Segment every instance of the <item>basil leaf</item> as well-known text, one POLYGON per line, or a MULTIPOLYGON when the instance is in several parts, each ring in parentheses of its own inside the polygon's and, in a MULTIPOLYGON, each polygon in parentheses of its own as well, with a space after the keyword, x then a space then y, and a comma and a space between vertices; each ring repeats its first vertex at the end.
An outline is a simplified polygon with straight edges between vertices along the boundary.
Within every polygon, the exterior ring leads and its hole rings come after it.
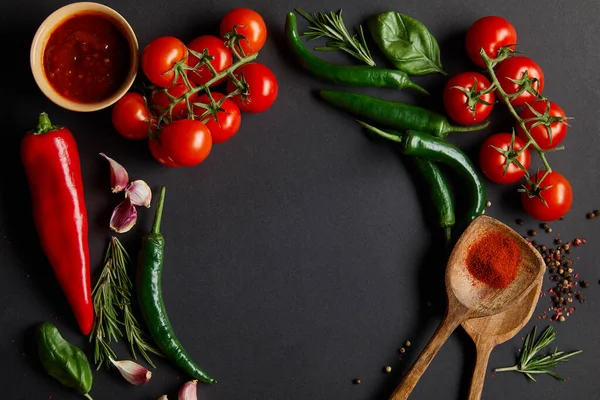
POLYGON ((40 359, 43 367, 47 373, 56 379, 64 386, 78 389, 84 394, 88 394, 91 389, 93 380, 91 368, 86 356, 79 348, 68 343, 60 334, 54 325, 45 322, 40 324, 36 328, 36 340, 40 359))
POLYGON ((406 15, 392 11, 388 11, 377 15, 371 16, 368 20, 368 26, 374 40, 384 54, 393 64, 396 68, 410 75, 422 75, 430 73, 439 72, 446 75, 441 63, 438 43, 425 26, 415 19, 406 15))

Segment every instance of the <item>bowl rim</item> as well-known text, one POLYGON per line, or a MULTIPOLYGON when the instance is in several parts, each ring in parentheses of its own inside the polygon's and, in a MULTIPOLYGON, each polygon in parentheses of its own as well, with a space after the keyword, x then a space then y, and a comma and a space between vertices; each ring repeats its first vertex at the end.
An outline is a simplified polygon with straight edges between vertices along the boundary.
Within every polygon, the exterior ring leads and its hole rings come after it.
POLYGON ((32 73, 37 85, 47 98, 59 106, 72 111, 85 112, 91 112, 107 108, 116 102, 128 92, 136 78, 139 65, 139 46, 137 38, 133 29, 126 19, 119 13, 113 9, 103 4, 92 2, 76 2, 64 6, 51 13, 40 25, 32 41, 30 52, 30 64, 32 73), (123 83, 115 93, 102 101, 91 103, 79 103, 68 99, 59 94, 52 86, 46 77, 43 62, 43 53, 50 35, 57 26, 73 15, 81 12, 96 12, 104 14, 114 21, 125 37, 130 48, 130 67, 126 78, 123 83))

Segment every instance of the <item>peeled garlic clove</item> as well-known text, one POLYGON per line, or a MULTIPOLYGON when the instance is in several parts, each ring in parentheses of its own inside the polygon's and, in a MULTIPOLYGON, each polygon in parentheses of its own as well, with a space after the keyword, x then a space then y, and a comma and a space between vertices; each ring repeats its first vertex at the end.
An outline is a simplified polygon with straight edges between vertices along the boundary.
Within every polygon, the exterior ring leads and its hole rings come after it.
POLYGON ((126 198, 115 208, 112 214, 110 222, 110 228, 114 231, 118 233, 124 233, 129 231, 135 224, 137 220, 137 211, 135 207, 129 198, 126 198))
POLYGON ((132 203, 137 206, 143 206, 149 208, 151 203, 152 197, 152 193, 150 188, 145 181, 141 180, 137 180, 132 182, 126 187, 125 192, 126 197, 129 197, 132 203))
POLYGON ((167 395, 163 395, 156 400, 168 400, 167 395))
POLYGON ((129 183, 129 179, 128 174, 124 167, 114 160, 107 156, 103 153, 98 153, 108 161, 110 165, 111 179, 111 188, 113 193, 117 193, 123 191, 129 183))
POLYGON ((134 362, 129 360, 117 361, 110 359, 111 363, 116 367, 124 378, 130 383, 134 385, 141 385, 145 384, 149 382, 152 376, 152 372, 140 365, 134 362))
POLYGON ((178 395, 178 400, 197 400, 197 380, 191 380, 193 381, 186 382, 181 388, 178 395))

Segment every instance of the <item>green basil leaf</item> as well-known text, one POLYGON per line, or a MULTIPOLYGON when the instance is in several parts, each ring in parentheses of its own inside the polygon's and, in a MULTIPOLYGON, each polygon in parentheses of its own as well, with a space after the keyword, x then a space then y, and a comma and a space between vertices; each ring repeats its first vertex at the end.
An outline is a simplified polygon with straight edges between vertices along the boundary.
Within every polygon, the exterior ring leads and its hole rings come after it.
POLYGON ((406 15, 392 11, 388 11, 368 18, 368 26, 374 40, 384 54, 393 64, 396 68, 410 75, 421 75, 438 72, 446 74, 442 67, 438 43, 425 26, 415 19, 406 15))
POLYGON ((36 340, 40 359, 43 367, 47 373, 59 381, 63 386, 79 389, 83 394, 87 394, 91 389, 93 380, 91 368, 86 356, 79 348, 68 343, 60 334, 54 325, 45 322, 40 324, 36 328, 36 340))

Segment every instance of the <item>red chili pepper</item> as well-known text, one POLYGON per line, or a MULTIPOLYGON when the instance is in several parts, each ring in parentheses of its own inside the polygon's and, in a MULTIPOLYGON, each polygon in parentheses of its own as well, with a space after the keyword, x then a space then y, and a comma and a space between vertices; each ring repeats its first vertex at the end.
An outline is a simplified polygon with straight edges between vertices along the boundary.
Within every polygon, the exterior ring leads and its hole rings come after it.
POLYGON ((84 201, 83 187, 79 155, 74 137, 68 129, 52 125, 46 113, 42 113, 39 118, 37 129, 24 137, 21 144, 21 157, 24 164, 32 196, 33 216, 43 249, 66 296, 74 313, 82 333, 87 336, 92 329, 94 314, 91 296, 87 214, 84 201))

